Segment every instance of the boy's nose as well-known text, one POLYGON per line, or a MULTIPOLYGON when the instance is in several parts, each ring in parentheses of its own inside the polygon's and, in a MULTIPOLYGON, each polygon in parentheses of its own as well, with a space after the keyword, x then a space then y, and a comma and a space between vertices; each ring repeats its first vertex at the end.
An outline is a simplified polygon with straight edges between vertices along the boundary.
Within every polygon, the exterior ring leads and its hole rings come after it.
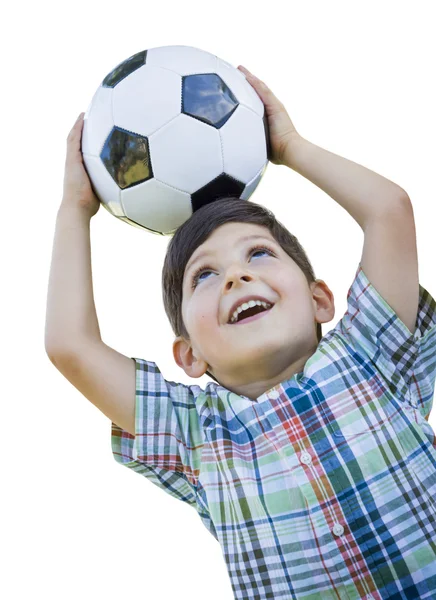
POLYGON ((235 265, 228 269, 226 276, 225 285, 225 289, 230 289, 238 282, 249 282, 255 279, 254 275, 245 267, 235 265))

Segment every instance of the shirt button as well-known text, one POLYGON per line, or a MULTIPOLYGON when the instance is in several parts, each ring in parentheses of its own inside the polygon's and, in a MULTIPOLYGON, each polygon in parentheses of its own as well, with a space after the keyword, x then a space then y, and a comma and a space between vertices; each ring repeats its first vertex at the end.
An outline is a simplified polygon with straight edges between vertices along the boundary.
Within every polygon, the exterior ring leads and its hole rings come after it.
POLYGON ((300 461, 304 464, 308 465, 312 462, 312 458, 310 454, 308 452, 304 451, 303 451, 300 456, 300 461))
POLYGON ((375 600, 373 596, 374 595, 369 594, 371 595, 367 595, 366 598, 366 600, 375 600))
POLYGON ((269 397, 273 399, 278 399, 279 395, 280 395, 278 390, 273 390, 269 393, 269 397))
POLYGON ((339 524, 335 524, 332 531, 337 536, 341 536, 344 532, 344 527, 339 524))

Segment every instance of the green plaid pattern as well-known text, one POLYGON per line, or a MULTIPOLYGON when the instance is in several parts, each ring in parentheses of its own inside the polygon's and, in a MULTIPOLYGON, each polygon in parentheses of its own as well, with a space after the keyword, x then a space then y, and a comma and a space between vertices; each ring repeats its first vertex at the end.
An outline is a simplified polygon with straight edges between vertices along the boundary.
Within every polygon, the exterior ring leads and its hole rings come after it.
POLYGON ((220 543, 236 600, 373 600, 436 599, 436 438, 427 418, 432 407, 436 372, 436 301, 421 285, 415 334, 411 333, 368 280, 360 265, 347 296, 347 311, 336 327, 325 335, 301 372, 271 389, 253 401, 210 381, 204 390, 195 385, 185 385, 165 380, 154 362, 136 358, 136 402, 135 437, 112 423, 111 441, 114 460, 139 473, 174 497, 195 507, 204 525, 220 543))

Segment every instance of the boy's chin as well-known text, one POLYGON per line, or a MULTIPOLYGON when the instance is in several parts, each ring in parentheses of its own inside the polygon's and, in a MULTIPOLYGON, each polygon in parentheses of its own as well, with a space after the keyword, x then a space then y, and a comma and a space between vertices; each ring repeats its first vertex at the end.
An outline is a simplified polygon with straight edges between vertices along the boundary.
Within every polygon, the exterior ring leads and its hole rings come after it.
POLYGON ((241 374, 247 375, 250 374, 255 381, 269 372, 269 366, 273 367, 278 356, 282 354, 284 350, 280 345, 273 348, 267 348, 263 345, 250 349, 248 343, 243 350, 243 357, 240 352, 234 351, 229 351, 226 357, 226 363, 222 365, 222 370, 228 374, 237 377, 241 374))

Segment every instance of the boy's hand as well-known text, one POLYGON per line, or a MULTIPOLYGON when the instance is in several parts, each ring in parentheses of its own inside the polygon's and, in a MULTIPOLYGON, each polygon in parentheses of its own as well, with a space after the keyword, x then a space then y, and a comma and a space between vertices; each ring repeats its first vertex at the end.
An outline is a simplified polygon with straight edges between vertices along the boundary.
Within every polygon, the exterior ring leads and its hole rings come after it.
POLYGON ((85 210, 89 214, 90 218, 96 214, 100 206, 100 202, 92 190, 91 183, 83 163, 81 148, 81 141, 84 118, 84 113, 81 113, 77 119, 67 138, 67 149, 65 167, 62 206, 79 207, 85 210))
POLYGON ((268 121, 271 149, 271 156, 270 160, 273 164, 280 165, 286 164, 285 158, 287 153, 290 153, 290 147, 294 140, 300 137, 293 124, 284 106, 267 86, 264 82, 260 80, 253 75, 244 67, 240 66, 237 68, 245 75, 248 82, 255 90, 264 104, 268 121))

